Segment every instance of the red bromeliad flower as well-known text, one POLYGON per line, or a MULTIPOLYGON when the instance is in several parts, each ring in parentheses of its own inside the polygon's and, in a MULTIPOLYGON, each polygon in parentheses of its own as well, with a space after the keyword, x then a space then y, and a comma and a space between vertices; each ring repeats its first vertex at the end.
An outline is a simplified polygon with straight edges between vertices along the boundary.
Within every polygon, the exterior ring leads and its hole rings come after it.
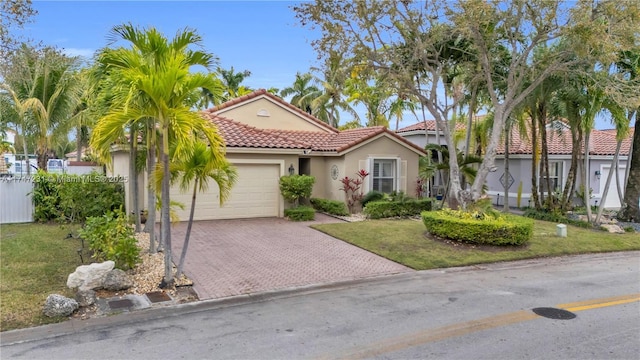
POLYGON ((361 179, 363 179, 370 174, 368 173, 370 172, 365 171, 367 170, 361 169, 356 173, 361 179))

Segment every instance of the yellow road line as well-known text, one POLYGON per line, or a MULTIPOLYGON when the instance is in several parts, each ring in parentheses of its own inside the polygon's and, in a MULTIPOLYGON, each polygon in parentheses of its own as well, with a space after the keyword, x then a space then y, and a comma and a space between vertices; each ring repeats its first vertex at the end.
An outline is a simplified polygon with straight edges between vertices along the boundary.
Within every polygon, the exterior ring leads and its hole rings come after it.
MULTIPOLYGON (((523 310, 515 312, 450 325, 434 329, 430 329, 397 337, 381 340, 371 345, 354 349, 340 354, 338 358, 361 359, 374 357, 408 348, 442 340, 449 338, 462 336, 467 334, 499 327, 542 318, 529 310, 523 310)), ((556 305, 556 307, 569 311, 579 311, 611 306, 640 301, 640 294, 626 295, 606 298, 594 299, 583 301, 556 305)), ((334 358, 329 355, 321 358, 334 358)))
POLYGON ((568 311, 579 311, 592 309, 611 306, 634 302, 640 301, 640 293, 638 294, 632 294, 626 295, 607 298, 595 299, 577 302, 562 304, 557 305, 557 307, 568 311))

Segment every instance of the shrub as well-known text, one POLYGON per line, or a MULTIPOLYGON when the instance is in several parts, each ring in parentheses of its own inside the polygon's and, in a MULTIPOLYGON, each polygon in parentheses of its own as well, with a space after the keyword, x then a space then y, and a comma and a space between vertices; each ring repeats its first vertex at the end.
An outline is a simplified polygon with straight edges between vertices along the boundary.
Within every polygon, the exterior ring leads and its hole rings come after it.
POLYGON ((307 198, 311 196, 313 186, 315 182, 315 177, 306 175, 291 175, 287 176, 282 176, 279 183, 282 196, 288 201, 294 204, 297 204, 300 198, 307 198))
POLYGON ((354 213, 356 209, 356 205, 361 202, 364 196, 362 190, 362 186, 364 183, 365 178, 370 174, 363 169, 356 172, 357 178, 353 178, 345 177, 340 180, 342 184, 341 191, 344 191, 345 195, 345 200, 347 204, 348 209, 350 213, 354 213))
POLYGON ((585 228, 592 228, 593 226, 590 222, 584 221, 569 218, 558 211, 542 211, 532 208, 525 210, 524 215, 526 217, 544 221, 559 223, 569 224, 585 228))
POLYGON ((289 218, 292 221, 307 221, 314 220, 315 216, 315 211, 312 207, 306 206, 300 206, 295 208, 287 209, 284 212, 285 216, 289 218))
POLYGON ((503 214, 496 217, 476 212, 472 212, 448 210, 442 210, 440 211, 431 211, 422 213, 422 219, 425 226, 430 234, 443 238, 465 242, 493 245, 522 245, 529 241, 533 235, 533 220, 522 217, 503 214))
POLYGON ((407 217, 419 215, 423 211, 430 211, 432 208, 432 199, 427 199, 417 200, 411 199, 409 200, 405 200, 401 202, 385 201, 377 201, 369 202, 364 209, 364 213, 371 219, 375 219, 391 217, 407 217))
POLYGON ((344 202, 335 200, 331 200, 318 198, 311 198, 310 201, 313 208, 319 211, 334 215, 341 216, 345 216, 349 215, 349 213, 344 202))
POLYGON ((35 179, 34 189, 32 193, 35 208, 34 219, 41 222, 55 220, 62 222, 84 222, 87 217, 101 216, 107 211, 118 209, 124 204, 124 188, 122 183, 106 181, 110 178, 94 173, 85 175, 51 174, 39 171, 35 179))
POLYGON ((103 216, 87 218, 84 228, 80 232, 80 236, 88 241, 89 248, 92 250, 94 259, 101 261, 110 260, 114 261, 116 267, 124 270, 132 268, 140 261, 139 249, 136 241, 134 237, 134 230, 128 223, 127 217, 121 209, 114 211, 109 211, 103 216))
POLYGON ((364 195, 364 196, 361 201, 362 206, 364 207, 368 203, 374 201, 380 201, 384 199, 385 199, 385 194, 381 192, 374 190, 373 190, 364 195))

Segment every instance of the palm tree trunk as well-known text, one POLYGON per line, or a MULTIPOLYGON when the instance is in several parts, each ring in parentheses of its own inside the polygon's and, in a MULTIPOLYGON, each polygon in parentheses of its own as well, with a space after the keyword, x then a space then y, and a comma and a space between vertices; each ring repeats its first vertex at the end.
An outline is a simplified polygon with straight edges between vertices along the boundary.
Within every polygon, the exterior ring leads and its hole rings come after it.
POLYGON ((81 126, 78 126, 76 130, 76 161, 80 162, 81 161, 81 157, 82 139, 82 130, 81 126))
MULTIPOLYGON (((23 153, 23 157, 25 160, 26 172, 27 176, 31 176, 30 164, 27 147, 26 138, 25 126, 23 124, 22 129, 22 137, 23 153)), ((25 170, 21 171, 24 172, 24 171, 25 170)))
POLYGON ((618 214, 619 219, 626 221, 640 221, 640 122, 637 115, 636 118, 632 148, 627 160, 630 164, 628 179, 625 189, 624 198, 621 211, 618 214))
POLYGON ((156 160, 155 130, 154 123, 150 123, 148 130, 147 139, 147 180, 148 184, 147 193, 148 198, 147 201, 147 221, 145 225, 145 231, 149 233, 150 243, 149 253, 156 253, 155 243, 156 241, 155 231, 156 215, 156 193, 154 185, 153 176, 156 160))
POLYGON ((139 197, 138 174, 136 161, 137 159, 137 133, 136 126, 132 125, 130 129, 130 164, 131 184, 130 188, 131 192, 132 206, 132 210, 135 222, 135 231, 140 232, 141 230, 139 202, 139 197))
POLYGON ((505 145, 504 162, 505 166, 504 177, 504 184, 503 182, 504 190, 504 199, 503 212, 509 212, 509 192, 508 194, 509 186, 509 179, 510 175, 509 170, 509 160, 510 128, 510 124, 511 120, 508 118, 505 125, 505 145))
MULTIPOLYGON (((623 142, 619 141, 617 143, 615 154, 612 160, 610 170, 606 180, 605 187, 601 195, 601 199, 596 218, 594 224, 600 224, 600 220, 603 212, 606 199, 608 192, 614 172, 618 173, 615 165, 618 161, 619 153, 622 143, 623 142)), ((616 177, 617 179, 617 174, 616 177)))
POLYGON ((532 185, 531 190, 531 197, 530 201, 532 201, 534 206, 539 211, 541 207, 538 195, 538 166, 537 168, 538 160, 538 155, 537 124, 537 118, 534 110, 532 117, 531 118, 531 136, 532 148, 531 181, 532 185))
POLYGON ((585 142, 584 151, 584 165, 583 174, 584 194, 584 198, 586 201, 587 220, 590 224, 592 221, 592 214, 590 200, 590 181, 589 177, 590 167, 589 144, 590 146, 590 131, 586 131, 584 138, 584 144, 585 142))
POLYGON ((194 187, 192 196, 192 200, 189 220, 185 236, 185 239, 180 258, 179 263, 177 270, 176 277, 179 278, 182 273, 187 252, 193 220, 195 209, 197 188, 198 184, 198 179, 196 178, 194 183, 194 187))
POLYGON ((162 141, 163 145, 162 157, 163 167, 162 189, 161 193, 162 211, 161 215, 162 219, 161 225, 164 249, 164 260, 165 264, 164 285, 166 287, 172 287, 174 282, 173 274, 172 257, 170 219, 170 193, 169 195, 170 185, 169 158, 169 132, 166 123, 163 127, 162 141))

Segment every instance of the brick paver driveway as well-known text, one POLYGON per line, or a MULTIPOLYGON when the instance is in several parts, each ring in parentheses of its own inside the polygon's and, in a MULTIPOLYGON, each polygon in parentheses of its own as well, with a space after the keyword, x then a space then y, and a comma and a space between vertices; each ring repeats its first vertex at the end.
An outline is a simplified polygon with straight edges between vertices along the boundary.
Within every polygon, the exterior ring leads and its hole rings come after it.
MULTIPOLYGON (((321 214, 316 214, 316 220, 312 222, 291 222, 284 219, 274 218, 204 221, 194 222, 185 267, 185 274, 195 282, 194 288, 201 300, 212 299, 299 286, 349 280, 412 271, 410 269, 310 228, 310 224, 322 222, 341 222, 321 214)), ((183 222, 173 228, 172 237, 174 261, 177 263, 183 242, 187 223, 183 222)))

